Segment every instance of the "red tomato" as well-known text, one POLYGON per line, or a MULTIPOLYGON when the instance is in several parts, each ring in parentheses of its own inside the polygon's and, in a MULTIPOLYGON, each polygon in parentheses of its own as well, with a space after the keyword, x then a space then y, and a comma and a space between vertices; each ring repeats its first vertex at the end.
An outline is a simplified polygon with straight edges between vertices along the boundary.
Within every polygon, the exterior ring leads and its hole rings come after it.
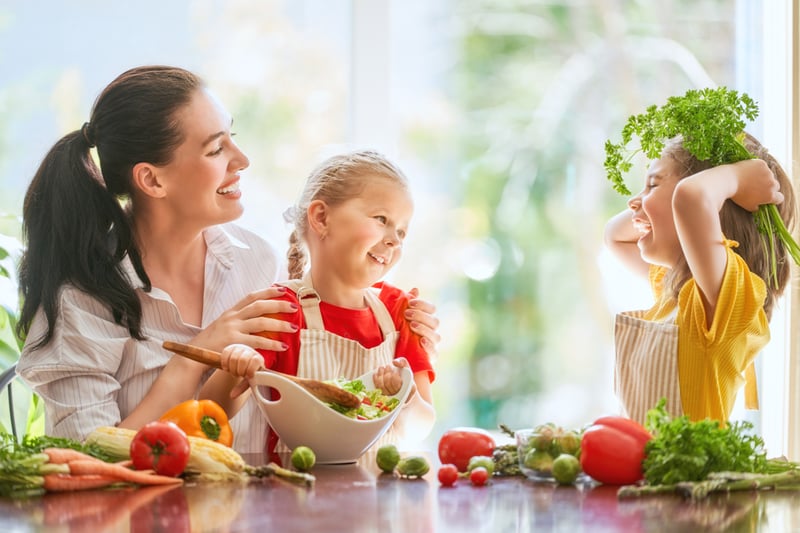
POLYGON ((438 444, 438 455, 442 464, 454 464, 459 472, 466 472, 471 458, 475 456, 492 456, 495 448, 495 442, 492 436, 486 431, 479 428, 461 427, 445 431, 438 444))
POLYGON ((634 421, 623 417, 602 417, 584 431, 581 442, 580 462, 583 471, 598 482, 611 485, 622 485, 633 484, 643 478, 642 463, 645 457, 645 445, 652 437, 641 425, 634 421))
POLYGON ((190 444, 185 432, 172 422, 162 422, 158 421, 146 424, 135 434, 130 446, 130 454, 133 465, 137 470, 154 470, 157 474, 174 477, 180 475, 188 463, 190 452, 190 444))
POLYGON ((455 485, 456 482, 459 476, 459 472, 455 465, 451 464, 443 464, 438 471, 438 479, 442 486, 449 487, 455 485))
POLYGON ((482 486, 486 484, 488 480, 489 476, 487 469, 481 466, 475 468, 470 472, 469 477, 472 484, 476 486, 482 486))

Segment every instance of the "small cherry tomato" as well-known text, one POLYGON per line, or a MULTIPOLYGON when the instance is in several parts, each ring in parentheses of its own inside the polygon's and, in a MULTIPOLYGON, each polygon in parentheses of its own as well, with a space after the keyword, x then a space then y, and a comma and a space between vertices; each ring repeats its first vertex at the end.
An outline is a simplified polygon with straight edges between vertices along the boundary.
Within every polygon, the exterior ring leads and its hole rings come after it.
POLYGON ((488 480, 489 476, 487 469, 484 467, 477 467, 469 472, 469 478, 472 484, 476 486, 482 486, 486 484, 488 480))
POLYGON ((441 485, 445 487, 449 487, 454 486, 459 476, 459 472, 455 465, 451 464, 446 464, 442 465, 438 471, 438 479, 441 485))
POLYGON ((135 435, 131 442, 130 449, 130 455, 134 468, 138 470, 153 470, 160 475, 177 477, 183 472, 190 457, 190 444, 186 433, 174 423, 157 421, 146 424, 135 435))

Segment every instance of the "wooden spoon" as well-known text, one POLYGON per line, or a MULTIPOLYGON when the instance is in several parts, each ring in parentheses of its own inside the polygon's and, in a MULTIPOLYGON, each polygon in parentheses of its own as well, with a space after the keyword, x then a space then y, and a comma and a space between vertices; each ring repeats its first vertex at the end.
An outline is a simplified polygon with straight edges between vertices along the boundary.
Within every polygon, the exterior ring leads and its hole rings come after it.
MULTIPOLYGON (((336 403, 348 408, 357 408, 361 402, 357 396, 333 384, 317 380, 299 377, 274 371, 266 371, 277 374, 301 386, 314 396, 324 402, 336 403)), ((221 355, 217 352, 192 345, 169 341, 164 341, 162 345, 164 349, 204 364, 221 369, 221 355)))

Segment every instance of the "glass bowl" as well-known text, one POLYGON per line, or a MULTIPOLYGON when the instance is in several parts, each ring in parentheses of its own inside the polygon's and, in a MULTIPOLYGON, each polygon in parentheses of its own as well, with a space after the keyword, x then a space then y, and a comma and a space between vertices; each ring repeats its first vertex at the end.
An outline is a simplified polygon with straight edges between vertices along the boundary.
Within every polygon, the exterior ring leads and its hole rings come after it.
MULTIPOLYGON (((573 430, 566 430, 552 424, 545 424, 529 429, 522 429, 515 432, 520 469, 529 479, 536 481, 556 482, 552 472, 553 463, 560 454, 568 454, 580 458, 580 433, 573 430)), ((576 483, 588 480, 588 476, 581 471, 577 475, 576 483)))

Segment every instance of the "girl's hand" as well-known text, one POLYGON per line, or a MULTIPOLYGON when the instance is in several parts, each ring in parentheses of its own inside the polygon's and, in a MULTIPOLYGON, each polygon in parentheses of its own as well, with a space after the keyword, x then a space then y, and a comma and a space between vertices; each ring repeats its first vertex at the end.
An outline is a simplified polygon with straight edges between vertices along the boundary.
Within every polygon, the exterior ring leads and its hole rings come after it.
POLYGON ((289 322, 263 316, 284 313, 293 313, 297 311, 296 306, 289 302, 276 299, 286 292, 285 288, 276 286, 251 293, 225 312, 190 342, 192 344, 216 351, 221 351, 230 344, 242 344, 255 348, 276 351, 283 351, 287 348, 282 342, 256 335, 260 332, 295 332, 294 326, 289 322))
POLYGON ((265 369, 264 360, 260 354, 250 347, 242 344, 232 344, 225 347, 221 353, 221 368, 239 378, 247 378, 240 381, 231 391, 230 397, 235 398, 245 392, 249 387, 249 383, 248 379, 253 377, 257 371, 265 369))
MULTIPOLYGON (((407 360, 403 357, 399 357, 394 359, 391 365, 385 365, 378 368, 373 375, 373 380, 375 387, 381 389, 383 393, 388 396, 392 396, 401 390, 403 383, 402 374, 399 370, 410 366, 407 360)), ((416 384, 412 381, 411 387, 407 401, 413 397, 416 391, 416 384)))
POLYGON ((384 395, 391 396, 398 393, 403 384, 402 376, 400 369, 410 366, 405 358, 401 357, 393 360, 393 364, 389 365, 384 365, 376 369, 373 375, 373 381, 376 388, 381 389, 384 395))
POLYGON ((753 159, 736 163, 730 166, 736 178, 736 192, 731 196, 731 200, 746 210, 753 212, 757 210, 761 204, 779 204, 783 202, 784 197, 780 190, 780 184, 765 161, 760 159, 753 159))
POLYGON ((405 317, 413 331, 422 337, 420 342, 432 361, 436 360, 437 352, 437 346, 441 339, 440 335, 436 331, 439 326, 439 320, 434 315, 436 308, 433 304, 425 300, 418 298, 419 291, 417 288, 413 288, 408 292, 411 297, 409 301, 409 307, 405 312, 405 317))

